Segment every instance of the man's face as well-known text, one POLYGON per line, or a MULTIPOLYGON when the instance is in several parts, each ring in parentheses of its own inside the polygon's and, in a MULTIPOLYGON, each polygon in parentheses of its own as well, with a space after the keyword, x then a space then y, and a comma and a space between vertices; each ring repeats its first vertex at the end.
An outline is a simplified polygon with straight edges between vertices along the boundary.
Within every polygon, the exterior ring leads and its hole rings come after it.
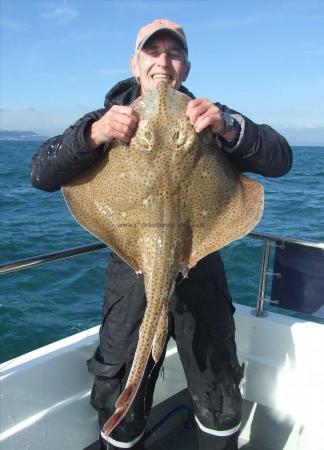
POLYGON ((187 56, 180 42, 173 36, 166 32, 160 32, 155 35, 148 41, 140 52, 138 56, 134 55, 131 60, 131 66, 134 76, 139 79, 141 87, 141 93, 143 94, 155 88, 160 81, 166 82, 175 89, 179 89, 180 85, 186 78, 190 68, 190 64, 187 59, 187 56))

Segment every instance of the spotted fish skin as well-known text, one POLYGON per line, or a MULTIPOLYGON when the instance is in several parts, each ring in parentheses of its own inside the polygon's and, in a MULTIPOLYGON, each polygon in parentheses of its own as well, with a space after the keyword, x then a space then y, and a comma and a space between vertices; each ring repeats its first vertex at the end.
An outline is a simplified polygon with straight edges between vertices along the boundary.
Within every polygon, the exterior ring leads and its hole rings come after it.
POLYGON ((186 109, 189 98, 162 82, 155 89, 136 100, 132 105, 140 118, 138 129, 128 145, 116 141, 107 155, 86 172, 63 187, 63 193, 71 213, 79 223, 108 245, 137 272, 143 272, 147 302, 147 307, 140 330, 138 343, 131 371, 124 391, 116 402, 116 411, 104 426, 103 430, 107 435, 115 428, 127 412, 138 390, 150 353, 157 362, 164 346, 167 327, 167 306, 178 272, 185 273, 206 255, 249 233, 261 218, 263 207, 263 190, 260 184, 240 174, 230 163, 213 141, 211 133, 206 131, 197 136, 186 115, 186 109))

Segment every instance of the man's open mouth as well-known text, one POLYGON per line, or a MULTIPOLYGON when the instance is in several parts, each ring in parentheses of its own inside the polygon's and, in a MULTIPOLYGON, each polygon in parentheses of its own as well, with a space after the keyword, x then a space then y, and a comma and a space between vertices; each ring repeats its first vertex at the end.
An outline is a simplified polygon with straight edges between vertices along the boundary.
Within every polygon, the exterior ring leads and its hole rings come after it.
POLYGON ((151 78, 155 79, 159 78, 160 79, 166 79, 171 80, 174 78, 171 75, 167 74, 158 73, 151 76, 153 77, 151 78))

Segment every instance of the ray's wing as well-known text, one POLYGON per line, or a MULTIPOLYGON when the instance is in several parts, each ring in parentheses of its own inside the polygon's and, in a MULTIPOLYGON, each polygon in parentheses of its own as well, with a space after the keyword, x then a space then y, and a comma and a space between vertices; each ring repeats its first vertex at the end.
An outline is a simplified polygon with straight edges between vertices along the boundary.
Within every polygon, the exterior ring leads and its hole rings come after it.
MULTIPOLYGON (((107 155, 82 174, 63 186, 62 191, 70 212, 79 223, 91 233, 104 242, 136 271, 140 271, 142 266, 142 255, 143 251, 141 237, 145 231, 145 227, 150 221, 149 212, 145 207, 145 203, 156 187, 154 158, 142 158, 143 153, 151 144, 152 136, 150 132, 150 120, 156 109, 157 91, 152 91, 134 101, 131 106, 139 114, 140 122, 138 129, 128 145, 115 140, 107 155)), ((167 95, 171 99, 173 110, 180 113, 184 111, 189 97, 170 89, 167 95)))
POLYGON ((104 242, 136 271, 140 271, 142 259, 139 232, 141 227, 143 203, 148 194, 144 181, 134 169, 133 160, 140 153, 140 149, 132 147, 132 143, 124 145, 116 140, 104 158, 94 164, 91 168, 62 187, 62 191, 70 212, 77 221, 91 233, 104 242))
POLYGON ((258 223, 263 213, 263 187, 258 183, 241 174, 231 166, 226 157, 215 144, 207 144, 200 138, 202 156, 192 172, 188 186, 184 193, 186 207, 192 231, 192 241, 191 254, 189 260, 189 268, 193 267, 202 258, 212 252, 220 249, 232 241, 248 234, 258 223))

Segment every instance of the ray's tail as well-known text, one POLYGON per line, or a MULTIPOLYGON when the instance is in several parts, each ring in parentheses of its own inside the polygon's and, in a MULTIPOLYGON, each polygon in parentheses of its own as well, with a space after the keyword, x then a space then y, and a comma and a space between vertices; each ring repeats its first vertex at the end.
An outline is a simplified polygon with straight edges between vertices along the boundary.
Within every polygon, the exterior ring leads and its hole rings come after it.
POLYGON ((168 328, 168 300, 162 306, 162 307, 155 334, 154 336, 152 350, 152 356, 156 364, 158 362, 162 354, 166 340, 168 328))
POLYGON ((146 278, 144 270, 145 285, 147 297, 147 306, 141 327, 140 327, 138 343, 130 373, 124 390, 115 403, 116 411, 103 426, 103 431, 106 435, 110 434, 126 414, 130 407, 135 397, 140 385, 151 352, 156 363, 159 360, 164 346, 167 328, 167 306, 174 282, 174 270, 168 266, 163 270, 159 261, 160 266, 158 271, 151 271, 146 278))
POLYGON ((152 309, 148 306, 145 313, 139 334, 139 342, 135 354, 131 370, 124 390, 117 400, 115 405, 116 411, 103 426, 103 431, 106 435, 110 434, 126 414, 130 407, 135 397, 143 377, 144 371, 151 352, 155 331, 158 322, 152 313, 152 309))
MULTIPOLYGON (((162 199, 151 202, 152 209, 151 214, 157 226, 145 228, 142 237, 143 258, 142 264, 147 302, 146 309, 139 333, 139 338, 132 366, 125 389, 117 400, 115 413, 106 423, 103 428, 104 434, 109 434, 118 425, 129 409, 135 397, 141 382, 151 351, 155 363, 160 358, 165 340, 167 328, 167 307, 169 299, 173 290, 176 277, 179 271, 178 262, 179 257, 178 250, 179 242, 177 222, 178 205, 179 199, 165 201, 162 195, 162 199)), ((168 186, 167 179, 161 185, 168 186)))

